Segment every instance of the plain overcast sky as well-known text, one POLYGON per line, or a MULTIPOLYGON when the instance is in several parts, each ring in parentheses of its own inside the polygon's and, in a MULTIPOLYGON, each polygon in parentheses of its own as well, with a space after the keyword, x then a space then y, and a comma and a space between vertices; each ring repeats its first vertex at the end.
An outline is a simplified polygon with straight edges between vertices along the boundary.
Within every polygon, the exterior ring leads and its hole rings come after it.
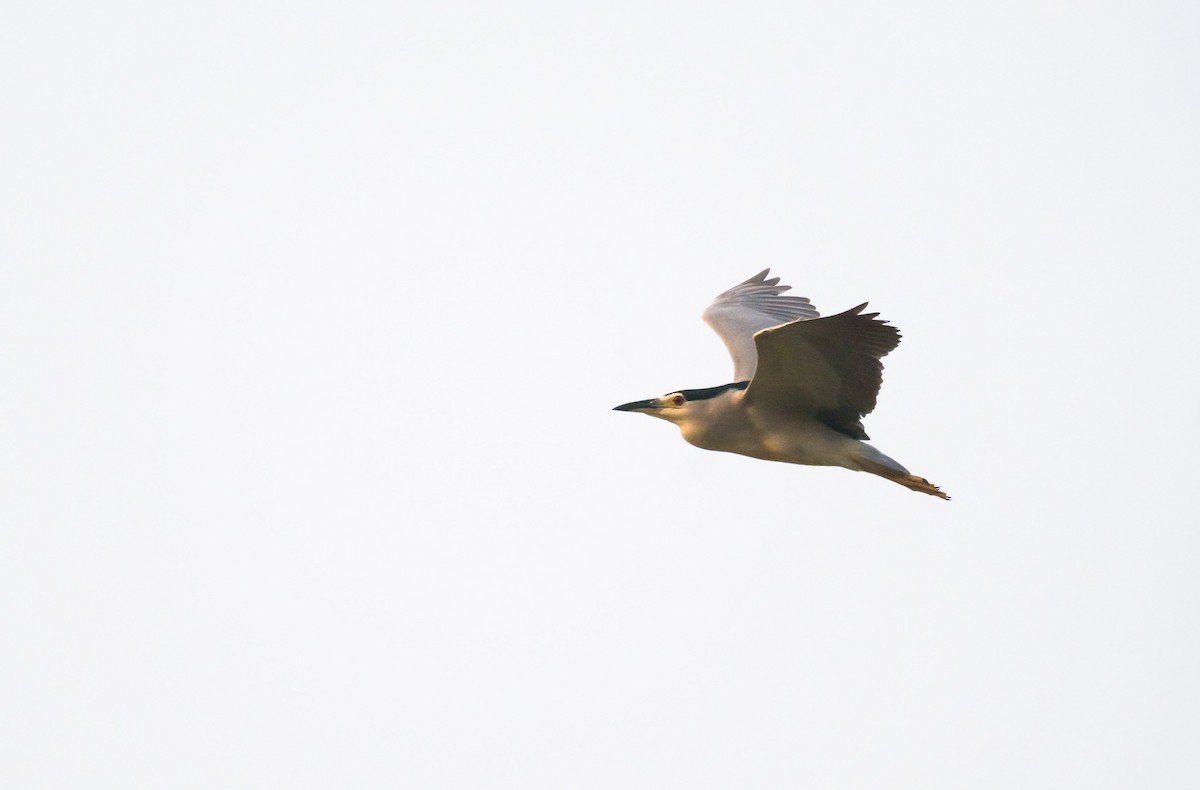
POLYGON ((995 788, 1181 788, 1200 784, 1200 537, 1195 522, 1197 411, 1195 301, 1200 230, 1200 6, 1190 2, 880 3, 244 3, 9 3, 0 40, 0 785, 12 788, 995 788), (760 462, 688 447, 669 424, 609 411, 616 403, 729 381, 731 363, 699 314, 715 294, 768 266, 828 314, 867 300, 905 333, 866 428, 878 447, 955 496, 949 504, 862 474, 760 462))

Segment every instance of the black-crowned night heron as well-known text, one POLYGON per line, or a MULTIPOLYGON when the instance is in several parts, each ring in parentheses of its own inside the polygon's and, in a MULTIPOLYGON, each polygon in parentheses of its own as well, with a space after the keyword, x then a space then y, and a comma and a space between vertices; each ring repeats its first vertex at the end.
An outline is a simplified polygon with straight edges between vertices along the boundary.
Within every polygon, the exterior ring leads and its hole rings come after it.
POLYGON ((767 279, 768 269, 717 296, 702 316, 727 346, 734 363, 734 382, 716 387, 675 391, 658 398, 622 404, 614 410, 644 413, 678 425, 686 442, 705 449, 735 453, 761 459, 807 465, 836 466, 873 473, 918 492, 949 499, 941 490, 870 445, 860 420, 874 409, 882 379, 882 359, 900 343, 900 332, 872 313, 863 313, 866 303, 839 314, 822 318, 807 298, 781 295, 791 287, 779 284, 779 277, 767 279))

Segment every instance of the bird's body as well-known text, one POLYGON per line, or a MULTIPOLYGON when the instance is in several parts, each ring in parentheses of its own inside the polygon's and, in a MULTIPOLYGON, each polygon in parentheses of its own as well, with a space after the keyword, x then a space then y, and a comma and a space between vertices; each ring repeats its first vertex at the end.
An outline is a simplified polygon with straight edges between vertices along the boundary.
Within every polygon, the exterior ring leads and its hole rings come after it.
POLYGON ((862 440, 868 439, 860 419, 873 409, 882 377, 881 357, 899 345, 899 332, 872 314, 862 314, 865 305, 822 319, 806 298, 781 296, 789 287, 778 285, 778 278, 766 279, 767 270, 718 296, 703 316, 724 340, 735 362, 735 383, 705 389, 677 391, 659 398, 619 405, 616 410, 642 412, 677 424, 685 441, 704 449, 734 453, 765 460, 807 465, 836 466, 876 474, 917 491, 948 499, 940 490, 862 440))
POLYGON ((845 447, 856 442, 818 422, 792 414, 775 412, 753 404, 745 405, 745 390, 731 389, 714 398, 694 402, 686 415, 677 422, 683 438, 692 445, 709 450, 730 452, 766 460, 812 465, 824 465, 829 459, 845 452, 845 447))

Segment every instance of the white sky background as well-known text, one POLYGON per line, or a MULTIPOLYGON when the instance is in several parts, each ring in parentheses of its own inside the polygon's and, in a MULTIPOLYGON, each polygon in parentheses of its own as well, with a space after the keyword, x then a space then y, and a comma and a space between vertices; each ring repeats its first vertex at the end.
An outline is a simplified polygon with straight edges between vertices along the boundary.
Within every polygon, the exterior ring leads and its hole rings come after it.
POLYGON ((1193 3, 882 4, 231 4, 11 5, 0 33, 0 371, 0 785, 16 788, 779 788, 1178 788, 1200 780, 1200 536, 1195 525, 1195 269, 1200 240, 1200 12, 1193 3), (768 266, 828 314, 867 300, 904 331, 867 428, 877 446, 956 497, 948 504, 864 474, 772 464, 692 449, 667 424, 609 410, 617 403, 729 381, 730 361, 698 315, 716 293, 768 266))

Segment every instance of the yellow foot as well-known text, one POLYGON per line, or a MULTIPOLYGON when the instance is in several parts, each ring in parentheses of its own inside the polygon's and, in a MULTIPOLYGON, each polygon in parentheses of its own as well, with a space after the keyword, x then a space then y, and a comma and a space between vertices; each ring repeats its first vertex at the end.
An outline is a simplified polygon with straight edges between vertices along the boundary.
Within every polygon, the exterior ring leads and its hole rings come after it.
POLYGON ((909 474, 901 477, 892 478, 898 483, 912 490, 931 495, 936 496, 945 500, 950 500, 949 496, 940 490, 938 486, 932 484, 924 478, 914 475, 909 474))

